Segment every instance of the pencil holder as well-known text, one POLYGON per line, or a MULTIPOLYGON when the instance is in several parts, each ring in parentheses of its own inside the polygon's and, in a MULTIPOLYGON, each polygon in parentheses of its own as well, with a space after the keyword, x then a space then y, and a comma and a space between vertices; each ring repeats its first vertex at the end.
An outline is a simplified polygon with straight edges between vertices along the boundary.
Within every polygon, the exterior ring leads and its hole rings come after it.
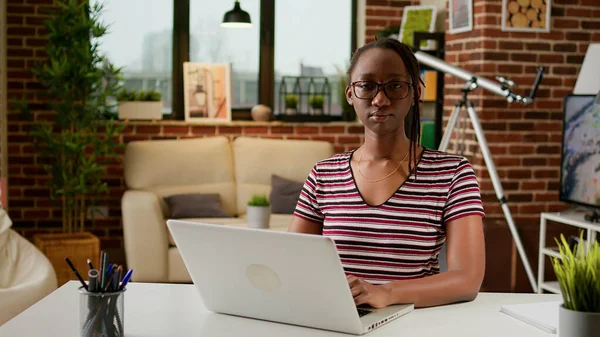
POLYGON ((79 287, 80 299, 80 305, 79 309, 80 317, 80 329, 82 337, 93 337, 97 336, 110 337, 120 337, 124 336, 124 297, 125 289, 115 292, 98 293, 88 292, 84 287, 79 287))

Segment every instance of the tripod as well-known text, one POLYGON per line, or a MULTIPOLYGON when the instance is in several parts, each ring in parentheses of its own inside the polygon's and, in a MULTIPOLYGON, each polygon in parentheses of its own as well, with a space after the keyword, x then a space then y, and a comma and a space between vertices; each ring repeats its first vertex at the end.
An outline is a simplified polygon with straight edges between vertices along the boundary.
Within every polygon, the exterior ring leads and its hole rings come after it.
MULTIPOLYGON (((466 107, 467 114, 470 119, 489 174, 497 197, 500 203, 519 254, 521 258, 534 293, 537 293, 537 284, 519 235, 516 228, 500 181, 484 134, 477 114, 472 103, 467 98, 468 93, 474 90, 478 87, 477 80, 474 76, 466 84, 462 91, 462 98, 454 107, 447 126, 440 143, 439 150, 446 151, 459 118, 462 118, 462 112, 462 108, 466 107)), ((459 153, 462 155, 464 151, 465 120, 462 119, 462 134, 459 153)))

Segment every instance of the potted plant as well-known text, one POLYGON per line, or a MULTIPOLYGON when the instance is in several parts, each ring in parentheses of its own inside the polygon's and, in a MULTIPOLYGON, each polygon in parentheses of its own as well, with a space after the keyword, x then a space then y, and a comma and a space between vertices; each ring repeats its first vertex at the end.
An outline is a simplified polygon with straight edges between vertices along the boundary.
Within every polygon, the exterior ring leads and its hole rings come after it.
POLYGON ((297 107, 299 99, 298 95, 294 94, 287 94, 285 97, 285 105, 286 109, 285 110, 285 114, 290 115, 295 115, 297 111, 297 107))
MULTIPOLYGON (((107 59, 98 53, 99 40, 107 31, 99 20, 102 5, 97 4, 91 7, 88 1, 62 0, 56 2, 56 9, 52 10, 49 18, 44 24, 48 32, 48 42, 45 48, 47 59, 36 65, 32 71, 43 89, 39 91, 52 114, 37 120, 24 99, 16 107, 32 120, 31 134, 38 153, 37 161, 48 175, 47 185, 50 191, 50 196, 60 208, 62 219, 62 234, 40 234, 34 237, 34 242, 47 256, 53 265, 60 285, 74 276, 63 260, 67 255, 79 270, 85 270, 87 257, 99 261, 99 239, 92 234, 84 231, 88 215, 97 196, 108 191, 107 183, 103 179, 106 164, 110 161, 118 160, 119 136, 123 127, 106 118, 111 109, 108 98, 115 96, 121 76, 120 69, 115 68, 107 59)), ((91 222, 94 215, 91 211, 91 222)))
POLYGON ((561 242, 557 241, 559 248, 560 258, 552 258, 552 264, 562 293, 563 303, 559 309, 558 335, 562 337, 566 336, 575 337, 588 337, 597 336, 600 329, 600 244, 596 241, 586 249, 582 233, 578 244, 572 250, 561 233, 561 242))
POLYGON ((324 100, 324 96, 320 94, 318 94, 309 97, 308 102, 311 107, 313 116, 314 115, 321 115, 323 112, 324 100))
POLYGON ((270 204, 265 194, 256 194, 248 201, 247 208, 247 215, 248 227, 253 228, 261 228, 259 229, 269 228, 270 214, 270 204))
POLYGON ((124 88, 117 94, 118 108, 118 117, 122 120, 161 120, 163 115, 162 109, 161 94, 153 89, 145 91, 143 90, 128 89, 124 88))

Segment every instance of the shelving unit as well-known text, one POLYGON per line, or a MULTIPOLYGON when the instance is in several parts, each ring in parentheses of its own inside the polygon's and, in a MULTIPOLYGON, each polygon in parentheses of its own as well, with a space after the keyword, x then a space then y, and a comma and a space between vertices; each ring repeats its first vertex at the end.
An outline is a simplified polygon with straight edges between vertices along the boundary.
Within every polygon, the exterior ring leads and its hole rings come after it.
MULTIPOLYGON (((433 149, 438 147, 442 137, 442 123, 444 104, 444 73, 438 70, 423 64, 419 64, 422 71, 432 71, 436 73, 435 92, 435 97, 431 100, 425 100, 421 103, 423 108, 422 111, 425 112, 429 109, 433 109, 434 137, 433 149)), ((419 50, 438 58, 444 60, 445 54, 445 33, 441 32, 413 32, 413 42, 415 46, 420 46, 421 42, 430 40, 435 41, 436 48, 433 50, 423 50, 419 48, 419 50)), ((427 78, 423 78, 424 82, 427 78)))
POLYGON ((538 277, 537 292, 541 293, 545 290, 554 293, 560 294, 560 288, 557 281, 544 281, 545 265, 545 261, 546 257, 553 257, 560 258, 557 247, 546 246, 546 232, 548 220, 570 226, 578 227, 587 230, 586 241, 589 247, 596 239, 597 232, 600 232, 600 224, 587 221, 584 218, 585 213, 574 211, 567 211, 565 212, 541 213, 540 220, 539 252, 538 255, 538 277))

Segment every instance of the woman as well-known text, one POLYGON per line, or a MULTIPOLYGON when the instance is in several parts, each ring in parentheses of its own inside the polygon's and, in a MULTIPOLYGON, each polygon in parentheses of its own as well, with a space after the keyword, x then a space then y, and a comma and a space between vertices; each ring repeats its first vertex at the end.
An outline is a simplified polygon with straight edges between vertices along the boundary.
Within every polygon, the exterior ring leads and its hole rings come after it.
POLYGON ((380 39, 357 50, 352 59, 348 72, 349 80, 345 95, 365 127, 364 144, 357 150, 335 155, 316 164, 305 182, 289 231, 331 236, 335 241, 356 305, 366 304, 378 308, 400 303, 414 303, 417 308, 473 300, 479 291, 485 270, 485 255, 482 219, 484 215, 478 183, 469 162, 463 157, 419 147, 419 113, 418 102, 421 94, 419 65, 412 51, 405 45, 394 39, 380 39), (439 273, 438 254, 445 241, 447 245, 447 272, 439 273), (407 136, 405 130, 405 118, 412 107, 414 114, 407 136))

